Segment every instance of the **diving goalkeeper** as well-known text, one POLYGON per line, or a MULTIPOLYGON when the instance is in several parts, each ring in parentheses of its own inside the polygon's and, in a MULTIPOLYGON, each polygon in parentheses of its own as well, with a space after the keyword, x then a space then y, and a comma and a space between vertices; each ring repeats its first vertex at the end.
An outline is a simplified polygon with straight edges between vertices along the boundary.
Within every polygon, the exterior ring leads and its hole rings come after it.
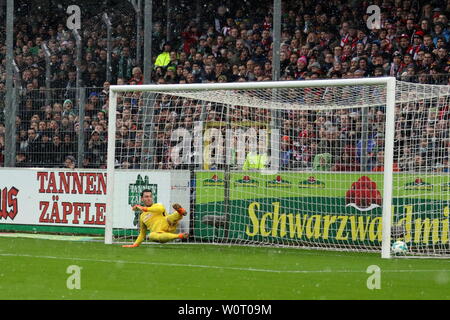
POLYGON ((125 245, 122 247, 131 248, 138 247, 144 240, 147 234, 147 231, 150 231, 149 238, 152 241, 163 243, 178 239, 187 239, 189 235, 188 233, 182 233, 176 234, 175 232, 179 222, 188 212, 178 204, 173 205, 175 212, 167 216, 165 207, 161 204, 157 203, 153 203, 153 196, 151 190, 146 189, 141 192, 141 199, 144 206, 139 205, 135 205, 131 208, 135 211, 142 211, 139 218, 140 232, 138 237, 133 245, 125 245))

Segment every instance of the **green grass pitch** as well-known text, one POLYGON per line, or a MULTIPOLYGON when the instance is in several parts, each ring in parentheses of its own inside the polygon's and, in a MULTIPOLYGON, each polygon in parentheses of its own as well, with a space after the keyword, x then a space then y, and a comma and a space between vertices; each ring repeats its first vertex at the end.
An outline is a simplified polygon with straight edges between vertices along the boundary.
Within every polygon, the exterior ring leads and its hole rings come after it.
POLYGON ((379 254, 332 252, 283 248, 253 247, 189 244, 152 244, 133 249, 123 248, 119 245, 106 245, 100 242, 82 242, 16 238, 0 238, 0 299, 100 299, 217 300, 255 300, 350 299, 450 299, 450 260, 432 259, 400 259, 382 260, 379 254), (368 290, 366 281, 371 275, 366 272, 370 265, 377 265, 381 270, 380 289, 368 290), (72 275, 66 272, 70 265, 76 265, 82 268, 80 272, 80 289, 67 289, 67 279, 72 275))

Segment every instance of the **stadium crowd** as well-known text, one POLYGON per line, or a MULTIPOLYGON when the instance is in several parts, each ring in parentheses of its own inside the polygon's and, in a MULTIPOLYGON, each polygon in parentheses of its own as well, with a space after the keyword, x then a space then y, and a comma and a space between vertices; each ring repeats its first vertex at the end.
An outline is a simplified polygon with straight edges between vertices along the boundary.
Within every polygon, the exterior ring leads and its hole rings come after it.
MULTIPOLYGON (((83 46, 82 50, 81 77, 86 96, 84 121, 81 129, 76 98, 76 43, 64 23, 67 17, 64 7, 59 13, 24 9, 15 19, 14 58, 20 73, 21 90, 16 121, 16 166, 77 167, 79 130, 84 133, 84 154, 82 167, 104 168, 106 164, 106 144, 108 137, 108 89, 111 84, 143 84, 142 61, 136 61, 136 35, 133 15, 113 13, 112 80, 106 82, 107 56, 106 28, 101 23, 101 14, 84 17, 82 23, 83 46), (50 64, 51 85, 50 100, 47 95, 45 54, 41 46, 45 41, 51 53, 50 64)), ((283 2, 280 62, 280 81, 293 80, 393 76, 400 80, 425 84, 450 85, 449 31, 450 1, 375 0, 371 1, 355 1, 335 0, 325 1, 297 0, 283 2), (368 30, 366 22, 370 15, 365 10, 373 3, 381 8, 381 29, 368 30)), ((168 42, 165 28, 164 11, 159 5, 155 10, 152 46, 153 65, 152 82, 158 84, 231 82, 272 80, 272 29, 271 1, 246 0, 228 6, 206 2, 199 13, 192 2, 181 1, 173 12, 168 42)), ((312 168, 328 170, 353 171, 361 170, 361 113, 351 109, 330 115, 313 112, 283 114, 281 146, 282 166, 287 169, 312 168)), ((398 109, 396 145, 397 170, 448 170, 448 159, 450 152, 448 99, 443 99, 438 102, 422 101, 398 109)), ((207 117, 202 119, 201 105, 196 101, 165 102, 163 97, 156 104, 154 145, 158 151, 154 160, 159 168, 175 167, 169 156, 171 150, 170 133, 178 127, 192 128, 195 121, 221 121, 219 110, 207 109, 207 117)), ((130 94, 119 101, 117 135, 122 157, 118 165, 125 167, 137 166, 141 160, 143 128, 140 124, 143 100, 130 94)), ((383 108, 370 110, 368 152, 365 169, 382 170, 382 130, 383 108)), ((0 95, 5 93, 6 48, 4 26, 0 25, 0 95)), ((235 119, 262 120, 270 121, 270 117, 244 107, 234 106, 235 119)), ((4 120, 0 111, 0 149, 4 149, 4 120)))

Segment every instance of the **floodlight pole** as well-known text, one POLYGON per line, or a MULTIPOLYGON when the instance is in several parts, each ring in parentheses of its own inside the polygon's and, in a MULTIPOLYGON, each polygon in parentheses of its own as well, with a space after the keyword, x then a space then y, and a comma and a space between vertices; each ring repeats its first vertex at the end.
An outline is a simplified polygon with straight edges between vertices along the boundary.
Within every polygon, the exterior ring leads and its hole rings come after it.
POLYGON ((152 22, 153 11, 152 0, 145 0, 144 17, 144 55, 143 59, 144 73, 144 84, 151 84, 152 62, 152 38, 153 20, 152 22))
POLYGON ((15 88, 20 89, 22 89, 22 87, 20 75, 20 70, 17 65, 14 59, 13 60, 12 64, 13 66, 13 80, 15 88))
POLYGON ((77 48, 76 53, 76 77, 77 97, 77 101, 78 105, 80 102, 79 98, 80 98, 81 78, 81 64, 82 56, 81 58, 82 52, 82 40, 80 35, 77 29, 73 29, 72 31, 75 39, 77 48))
POLYGON ((77 164, 78 168, 83 168, 83 162, 85 155, 85 142, 86 136, 84 128, 85 110, 85 96, 86 92, 83 88, 79 88, 79 98, 80 100, 78 112, 79 124, 78 140, 77 155, 77 164))
POLYGON ((129 2, 133 5, 136 15, 136 65, 141 66, 142 66, 142 59, 141 55, 142 43, 142 39, 141 35, 142 29, 142 0, 129 0, 129 2))
POLYGON ((272 34, 273 42, 272 68, 272 75, 273 81, 280 81, 280 53, 281 31, 281 0, 274 0, 273 4, 274 8, 273 13, 273 36, 272 34))
POLYGON ((10 155, 10 166, 15 168, 16 160, 16 121, 17 109, 19 96, 18 94, 22 89, 20 70, 17 65, 13 58, 13 77, 14 87, 12 91, 12 102, 10 110, 9 125, 9 131, 11 138, 11 145, 8 147, 10 155))
POLYGON ((81 85, 85 86, 81 82, 81 72, 82 50, 82 39, 77 29, 72 30, 74 36, 76 40, 77 50, 76 57, 77 61, 76 63, 77 67, 76 72, 77 72, 76 81, 76 97, 79 114, 79 124, 78 145, 77 164, 80 169, 82 166, 84 155, 84 144, 85 140, 84 129, 84 118, 85 88, 81 85))
POLYGON ((110 19, 107 13, 104 13, 102 17, 103 22, 106 24, 107 30, 107 59, 106 76, 106 80, 111 83, 111 51, 112 47, 111 40, 112 24, 110 19))
POLYGON ((14 0, 7 0, 6 11, 6 81, 5 112, 5 159, 4 163, 5 167, 15 167, 15 110, 13 82, 14 75, 13 74, 13 66, 14 58, 13 53, 14 39, 14 0))
POLYGON ((171 41, 171 22, 170 18, 171 12, 171 2, 170 0, 166 0, 166 41, 169 42, 171 41))
POLYGON ((142 66, 142 59, 141 55, 142 47, 142 38, 141 34, 142 30, 142 2, 141 0, 137 0, 137 5, 135 9, 136 11, 136 15, 137 23, 136 21, 137 29, 136 44, 136 48, 137 52, 136 53, 136 57, 137 65, 142 66))
POLYGON ((50 99, 51 77, 51 69, 50 71, 51 63, 51 54, 45 42, 42 45, 42 49, 44 52, 46 64, 46 98, 45 103, 47 106, 50 102, 51 98, 50 99))

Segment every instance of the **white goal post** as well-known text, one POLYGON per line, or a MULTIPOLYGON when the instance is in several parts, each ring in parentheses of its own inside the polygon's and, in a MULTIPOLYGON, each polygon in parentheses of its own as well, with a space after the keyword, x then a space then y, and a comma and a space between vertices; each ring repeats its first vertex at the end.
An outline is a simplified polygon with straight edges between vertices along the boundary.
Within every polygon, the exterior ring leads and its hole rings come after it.
MULTIPOLYGON (((121 202, 130 204, 122 184, 131 185, 124 174, 136 172, 154 181, 170 181, 166 186, 158 186, 166 208, 183 196, 191 214, 183 227, 190 230, 193 242, 286 246, 331 250, 381 252, 381 258, 390 258, 392 240, 403 240, 409 246, 408 256, 446 256, 450 253, 448 235, 448 209, 449 197, 443 190, 450 185, 447 171, 433 169, 436 164, 446 165, 448 151, 444 145, 442 154, 424 159, 423 170, 409 165, 422 151, 427 140, 436 142, 436 137, 420 135, 440 120, 422 105, 441 110, 433 104, 448 103, 449 86, 422 85, 400 82, 391 77, 329 80, 121 86, 110 86, 107 167, 107 192, 105 244, 134 240, 137 231, 129 232, 122 216, 132 216, 121 202), (181 185, 184 192, 170 195, 181 185), (414 150, 408 159, 405 150, 414 150)), ((448 119, 440 126, 448 125, 448 119)))

